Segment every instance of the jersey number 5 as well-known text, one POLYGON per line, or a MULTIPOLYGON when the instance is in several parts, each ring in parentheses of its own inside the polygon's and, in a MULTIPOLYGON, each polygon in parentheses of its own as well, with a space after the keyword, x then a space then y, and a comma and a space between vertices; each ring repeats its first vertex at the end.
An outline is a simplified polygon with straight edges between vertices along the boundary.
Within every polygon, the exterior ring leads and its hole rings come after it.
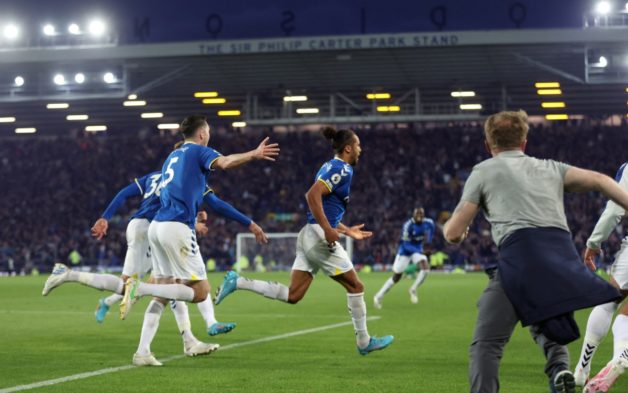
POLYGON ((179 160, 179 157, 172 157, 167 166, 167 168, 165 172, 165 177, 161 185, 161 188, 165 187, 165 186, 173 180, 175 174, 173 168, 172 170, 172 166, 179 160))

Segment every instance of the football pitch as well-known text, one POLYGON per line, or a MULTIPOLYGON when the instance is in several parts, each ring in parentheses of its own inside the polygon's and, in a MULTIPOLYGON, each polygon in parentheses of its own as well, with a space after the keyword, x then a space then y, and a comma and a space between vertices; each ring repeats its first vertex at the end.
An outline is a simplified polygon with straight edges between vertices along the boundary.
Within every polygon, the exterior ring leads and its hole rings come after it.
MULTIPOLYGON (((96 323, 93 314, 98 298, 107 294, 74 283, 62 285, 45 298, 40 295, 46 276, 0 278, 0 393, 15 391, 60 392, 315 392, 467 392, 467 352, 476 316, 475 304, 487 282, 485 274, 448 275, 431 274, 419 291, 419 305, 410 304, 407 291, 412 281, 404 279, 386 295, 383 310, 374 310, 371 298, 389 275, 381 272, 361 275, 366 287, 370 335, 393 334, 396 340, 388 349, 361 356, 357 353, 344 290, 336 283, 321 275, 317 276, 306 298, 296 306, 266 299, 246 291, 236 292, 215 308, 218 320, 237 322, 237 328, 229 334, 212 337, 206 335, 200 314, 193 304, 189 308, 194 333, 202 341, 220 343, 221 349, 207 357, 185 358, 173 315, 168 309, 164 313, 152 349, 158 359, 166 361, 162 368, 131 367, 131 358, 137 347, 147 297, 135 305, 127 320, 119 321, 115 305, 102 325, 96 323)), ((544 357, 527 330, 518 327, 506 350, 501 369, 501 391, 509 393, 548 392, 548 383, 543 373, 544 357)), ((613 334, 609 335, 594 358, 593 374, 611 358, 613 334)), ((249 276, 288 283, 288 273, 264 273, 249 276)), ((628 392, 628 376, 616 383, 613 391, 628 392)), ((573 367, 580 350, 581 340, 570 346, 573 367)), ((588 314, 586 309, 577 315, 583 336, 588 314)), ((222 281, 223 274, 211 274, 209 278, 214 288, 222 281)))

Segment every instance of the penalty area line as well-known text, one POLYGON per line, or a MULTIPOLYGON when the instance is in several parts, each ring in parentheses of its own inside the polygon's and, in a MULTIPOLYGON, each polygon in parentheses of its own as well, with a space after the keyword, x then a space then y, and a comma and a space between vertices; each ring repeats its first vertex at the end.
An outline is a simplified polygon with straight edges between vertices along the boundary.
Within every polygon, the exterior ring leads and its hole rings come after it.
MULTIPOLYGON (((81 373, 63 377, 22 385, 0 389, 0 393, 7 393, 18 392, 83 379, 133 369, 139 366, 129 365, 113 367, 93 371, 81 373)), ((253 340, 240 342, 231 344, 225 346, 221 346, 218 352, 268 342, 329 330, 345 326, 352 325, 352 322, 338 323, 276 335, 253 340)), ((159 360, 163 363, 183 358, 186 355, 175 355, 159 360)), ((376 316, 366 318, 370 321, 379 319, 382 317, 376 316)))

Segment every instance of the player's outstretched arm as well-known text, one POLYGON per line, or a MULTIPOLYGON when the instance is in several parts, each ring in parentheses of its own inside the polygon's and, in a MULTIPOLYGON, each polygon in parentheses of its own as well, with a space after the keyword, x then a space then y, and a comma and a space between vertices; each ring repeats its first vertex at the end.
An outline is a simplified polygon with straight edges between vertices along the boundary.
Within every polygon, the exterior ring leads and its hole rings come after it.
POLYGON ((268 239, 262 228, 258 225, 250 218, 239 211, 229 203, 221 199, 211 191, 205 194, 203 200, 215 213, 228 219, 233 220, 243 225, 248 227, 249 231, 254 234, 257 242, 261 244, 268 243, 268 239))
POLYGON ((365 224, 361 224, 353 226, 347 226, 341 223, 336 228, 339 233, 343 234, 352 238, 356 240, 361 240, 369 238, 373 236, 373 231, 363 231, 362 229, 365 224))
POLYGON ((628 210, 628 193, 611 178, 598 172, 583 169, 575 167, 571 167, 566 171, 564 179, 564 186, 566 191, 573 192, 579 192, 598 191, 622 207, 625 211, 628 210))
POLYGON ((218 168, 224 170, 232 169, 243 165, 253 160, 262 160, 275 161, 275 159, 279 154, 280 149, 278 143, 268 144, 269 139, 267 136, 257 148, 245 153, 238 153, 220 157, 215 160, 212 165, 212 168, 218 168))
POLYGON ((339 232, 332 228, 324 213, 322 198, 324 195, 328 195, 331 192, 327 185, 322 181, 316 181, 307 192, 305 196, 310 210, 312 213, 317 223, 321 226, 324 231, 326 240, 331 247, 335 242, 340 240, 339 232))
POLYGON ((108 222, 115 213, 125 202, 128 198, 143 195, 137 184, 133 182, 118 192, 114 198, 103 213, 102 217, 97 220, 91 229, 92 236, 101 241, 106 236, 108 228, 108 222))
POLYGON ((477 204, 463 200, 459 203, 451 217, 445 224, 443 232, 445 239, 447 242, 456 244, 462 242, 466 237, 468 233, 468 229, 479 209, 477 204))

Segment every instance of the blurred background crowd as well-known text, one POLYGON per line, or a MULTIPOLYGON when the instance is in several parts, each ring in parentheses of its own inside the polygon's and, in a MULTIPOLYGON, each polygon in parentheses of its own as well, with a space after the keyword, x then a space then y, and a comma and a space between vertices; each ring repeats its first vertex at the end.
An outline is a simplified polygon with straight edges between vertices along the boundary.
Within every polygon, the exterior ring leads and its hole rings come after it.
MULTIPOLYGON (((0 177, 2 181, 0 214, 0 271, 49 271, 55 261, 66 261, 73 265, 113 268, 122 266, 126 248, 125 227, 139 200, 129 200, 111 221, 108 236, 103 242, 90 237, 90 227, 121 188, 150 171, 158 170, 179 137, 168 133, 160 135, 141 133, 125 135, 114 134, 3 140, 0 146, 0 177)), ((343 222, 350 224, 365 223, 375 234, 370 240, 354 243, 354 262, 358 265, 370 265, 379 270, 394 260, 402 225, 410 216, 414 207, 423 206, 427 217, 434 219, 438 227, 432 246, 434 267, 480 269, 495 264, 497 251, 491 240, 488 223, 482 218, 476 219, 467 240, 460 246, 446 245, 440 229, 459 199, 465 181, 474 165, 487 158, 481 126, 476 124, 452 124, 442 128, 358 129, 364 153, 355 169, 348 210, 343 222)), ((211 184, 217 195, 251 217, 268 232, 298 232, 305 221, 306 204, 304 196, 321 164, 333 157, 331 146, 316 132, 222 132, 213 133, 210 145, 225 154, 253 149, 266 134, 281 145, 281 155, 277 163, 257 162, 229 172, 215 171, 211 177, 211 184)), ((527 153, 540 158, 549 158, 600 171, 612 176, 626 159, 618 148, 628 141, 625 127, 554 125, 550 128, 532 126, 529 133, 527 153)), ((565 208, 576 246, 581 252, 607 200, 600 194, 567 194, 565 208)), ((200 240, 202 254, 220 269, 228 268, 235 261, 235 235, 247 229, 210 213, 210 235, 200 240)), ((620 225, 605 244, 601 264, 609 264, 619 248, 624 232, 620 225)), ((272 257, 280 265, 291 266, 294 249, 283 243, 272 257)))

